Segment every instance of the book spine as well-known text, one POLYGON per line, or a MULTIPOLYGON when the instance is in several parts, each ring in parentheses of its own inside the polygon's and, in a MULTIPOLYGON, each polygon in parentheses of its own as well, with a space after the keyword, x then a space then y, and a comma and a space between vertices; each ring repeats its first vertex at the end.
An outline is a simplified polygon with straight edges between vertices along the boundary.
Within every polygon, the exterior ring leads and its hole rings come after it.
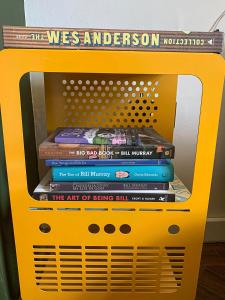
POLYGON ((98 49, 111 50, 156 51, 174 51, 178 52, 182 51, 189 52, 212 52, 221 53, 223 50, 223 32, 191 32, 187 33, 182 31, 148 31, 140 30, 86 29, 69 28, 27 27, 3 26, 3 34, 4 48, 24 48, 75 49, 98 49), (90 43, 88 46, 84 41, 84 35, 87 34, 91 40, 94 32, 104 36, 104 33, 108 35, 113 42, 110 44, 104 44, 104 38, 98 43, 90 43), (128 36, 130 39, 130 43, 128 46, 126 40, 123 39, 124 35, 128 36), (113 43, 115 33, 119 40, 116 45, 113 43), (65 32, 67 34, 66 43, 63 37, 65 32), (75 32, 77 41, 75 43, 74 34, 75 32), (142 38, 144 34, 145 39, 142 38), (146 37, 148 41, 146 44, 146 37), (138 45, 136 39, 138 39, 138 45))
POLYGON ((107 167, 99 166, 65 167, 52 167, 52 175, 53 181, 126 181, 141 181, 164 182, 168 182, 173 180, 174 176, 173 164, 169 164, 160 166, 105 166, 107 167))
POLYGON ((157 152, 157 147, 139 147, 125 146, 127 147, 119 146, 110 146, 102 145, 98 147, 96 145, 94 148, 82 147, 77 145, 77 148, 66 146, 68 147, 51 147, 53 146, 45 147, 39 147, 39 155, 40 159, 85 159, 169 159, 174 158, 175 148, 171 147, 170 149, 166 149, 161 152, 157 152))
POLYGON ((174 202, 175 200, 175 194, 161 193, 160 194, 154 193, 146 193, 148 194, 140 193, 133 193, 127 194, 125 195, 121 193, 109 194, 105 193, 101 194, 97 193, 55 193, 48 192, 46 193, 34 193, 33 196, 36 200, 49 201, 111 201, 134 202, 174 202))
POLYGON ((70 192, 75 191, 79 192, 83 191, 85 192, 94 191, 98 191, 100 192, 105 191, 124 190, 122 191, 133 190, 131 191, 139 190, 137 191, 144 190, 168 190, 169 188, 169 183, 163 182, 131 182, 127 183, 121 182, 50 182, 50 191, 53 192, 59 192, 57 191, 64 192, 70 192))
POLYGON ((88 159, 90 160, 46 160, 44 164, 48 167, 61 166, 79 166, 83 165, 96 166, 100 165, 104 166, 127 165, 138 165, 142 166, 149 165, 163 165, 168 164, 168 160, 164 159, 159 159, 139 160, 129 159, 131 160, 125 159, 113 159, 103 160, 97 159, 99 160, 92 159, 88 159))

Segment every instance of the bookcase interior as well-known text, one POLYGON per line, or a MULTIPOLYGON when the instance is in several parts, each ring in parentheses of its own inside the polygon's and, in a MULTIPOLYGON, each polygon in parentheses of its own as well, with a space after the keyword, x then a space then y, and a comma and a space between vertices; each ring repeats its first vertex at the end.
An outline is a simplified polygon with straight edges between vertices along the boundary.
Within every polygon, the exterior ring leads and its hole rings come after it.
MULTIPOLYGON (((39 180, 46 174, 47 170, 43 161, 38 158, 38 148, 44 137, 59 127, 153 127, 163 136, 173 143, 174 130, 176 119, 178 76, 165 74, 161 75, 137 74, 83 73, 61 73, 47 72, 42 74, 43 78, 43 83, 44 99, 33 99, 32 116, 34 131, 33 139, 36 146, 36 159, 32 160, 30 151, 26 151, 28 190, 31 195, 39 180), (29 179, 30 176, 34 177, 29 179)), ((21 83, 25 80, 23 76, 21 83)), ((25 144, 25 151, 27 147, 25 144)))

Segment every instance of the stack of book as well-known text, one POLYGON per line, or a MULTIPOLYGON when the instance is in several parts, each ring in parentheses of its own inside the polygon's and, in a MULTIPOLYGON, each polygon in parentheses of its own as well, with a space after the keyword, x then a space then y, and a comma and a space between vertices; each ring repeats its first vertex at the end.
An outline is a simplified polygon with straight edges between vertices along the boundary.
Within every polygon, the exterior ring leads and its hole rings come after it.
POLYGON ((175 151, 175 147, 152 128, 59 128, 54 132, 39 146, 39 153, 40 159, 45 159, 46 166, 51 167, 49 172, 43 179, 35 190, 33 195, 35 199, 42 200, 67 201, 148 201, 171 202, 175 201, 175 193, 172 183, 174 179, 174 170, 171 160, 174 156, 175 151))

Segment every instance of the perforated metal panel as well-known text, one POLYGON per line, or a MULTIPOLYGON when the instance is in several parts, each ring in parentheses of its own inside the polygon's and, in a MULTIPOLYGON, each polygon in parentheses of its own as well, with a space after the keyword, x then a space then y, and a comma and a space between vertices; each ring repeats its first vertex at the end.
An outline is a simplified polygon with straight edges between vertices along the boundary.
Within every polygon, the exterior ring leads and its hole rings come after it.
POLYGON ((72 126, 89 127, 144 127, 148 127, 152 126, 170 140, 172 139, 176 104, 176 92, 177 76, 167 75, 143 75, 105 74, 45 73, 45 80, 46 108, 48 128, 52 132, 56 127, 72 126))
POLYGON ((78 246, 72 245, 68 246, 34 245, 33 250, 35 269, 35 278, 36 284, 42 291, 49 292, 113 292, 158 293, 171 293, 176 292, 181 285, 184 265, 185 247, 168 247, 162 248, 155 246, 110 246, 78 246))

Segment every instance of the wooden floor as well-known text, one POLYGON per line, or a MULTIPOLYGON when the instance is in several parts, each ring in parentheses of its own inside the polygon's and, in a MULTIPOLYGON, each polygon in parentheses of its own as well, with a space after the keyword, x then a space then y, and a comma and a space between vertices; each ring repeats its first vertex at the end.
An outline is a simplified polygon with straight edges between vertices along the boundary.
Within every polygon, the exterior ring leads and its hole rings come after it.
POLYGON ((196 300, 225 300, 225 243, 214 243, 210 244, 205 244, 203 249, 201 266, 198 285, 196 300))

